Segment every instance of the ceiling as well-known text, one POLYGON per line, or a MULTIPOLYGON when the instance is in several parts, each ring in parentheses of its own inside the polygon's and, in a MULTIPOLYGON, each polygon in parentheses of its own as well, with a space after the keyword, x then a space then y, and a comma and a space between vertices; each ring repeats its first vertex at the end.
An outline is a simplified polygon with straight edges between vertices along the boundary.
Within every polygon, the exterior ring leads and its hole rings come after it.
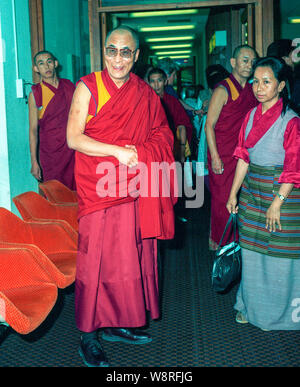
POLYGON ((296 16, 300 16, 300 0, 281 0, 279 1, 280 5, 280 11, 283 24, 284 23, 286 23, 288 17, 296 16))
MULTIPOLYGON (((197 8, 199 9, 178 10, 172 15, 167 14, 168 11, 160 11, 166 13, 163 15, 155 15, 151 12, 123 13, 116 13, 112 15, 114 25, 123 24, 131 27, 138 31, 141 42, 141 44, 149 50, 148 54, 151 56, 163 57, 161 56, 183 56, 188 57, 192 55, 195 40, 201 38, 206 25, 210 10, 210 8, 197 8), (165 27, 165 31, 144 31, 145 28, 152 27, 161 27, 165 27), (155 39, 164 37, 165 41, 158 42, 149 42, 148 39, 155 39), (180 26, 185 26, 183 30, 174 30, 175 25, 177 29, 180 26), (176 38, 176 40, 167 40, 167 38, 172 39, 176 38), (182 47, 173 47, 180 45, 182 47), (178 37, 182 38, 179 41, 178 37), (161 48, 157 47, 164 46, 161 48)), ((300 0, 274 0, 274 5, 276 1, 279 5, 281 22, 286 24, 288 16, 300 16, 300 0)), ((155 10, 155 3, 161 3, 174 2, 171 0, 152 0, 154 12, 155 10)), ((121 5, 125 1, 117 0, 109 0, 110 5, 121 5)), ((143 3, 141 0, 139 1, 132 1, 132 3, 143 3)), ((102 0, 103 6, 108 5, 102 0)), ((148 5, 151 2, 147 1, 148 5)))
POLYGON ((207 20, 210 10, 209 8, 199 8, 201 9, 177 10, 173 15, 167 14, 171 11, 160 11, 165 13, 160 16, 151 12, 135 13, 119 13, 113 14, 113 18, 117 19, 118 24, 128 25, 138 31, 141 42, 141 44, 146 45, 150 51, 149 55, 164 56, 182 56, 189 57, 192 53, 186 51, 192 51, 195 39, 201 37, 206 25, 207 20), (164 30, 158 31, 145 31, 149 27, 153 28, 164 27, 164 30), (154 40, 159 38, 164 40, 160 41, 147 41, 150 39, 154 40), (176 38, 175 42, 172 38, 176 38))

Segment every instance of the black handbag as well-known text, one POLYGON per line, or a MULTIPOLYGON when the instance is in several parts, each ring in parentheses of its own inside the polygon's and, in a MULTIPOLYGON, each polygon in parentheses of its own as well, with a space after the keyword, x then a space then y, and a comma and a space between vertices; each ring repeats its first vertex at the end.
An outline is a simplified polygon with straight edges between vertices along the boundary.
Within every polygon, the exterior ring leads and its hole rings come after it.
POLYGON ((236 235, 237 227, 237 214, 231 214, 226 225, 221 239, 215 254, 214 262, 212 272, 212 285, 213 289, 217 292, 224 292, 228 289, 230 285, 236 283, 240 279, 241 271, 241 249, 238 243, 236 235), (224 246, 221 246, 224 237, 230 225, 233 230, 234 236, 234 241, 224 246))

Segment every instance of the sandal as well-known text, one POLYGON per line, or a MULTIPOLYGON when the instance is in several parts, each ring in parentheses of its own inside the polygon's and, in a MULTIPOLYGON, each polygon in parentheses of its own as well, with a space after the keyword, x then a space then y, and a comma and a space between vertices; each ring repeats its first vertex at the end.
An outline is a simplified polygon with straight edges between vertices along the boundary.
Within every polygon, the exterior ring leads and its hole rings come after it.
POLYGON ((236 322, 241 324, 245 324, 248 323, 248 322, 242 313, 243 312, 237 312, 236 317, 236 322))

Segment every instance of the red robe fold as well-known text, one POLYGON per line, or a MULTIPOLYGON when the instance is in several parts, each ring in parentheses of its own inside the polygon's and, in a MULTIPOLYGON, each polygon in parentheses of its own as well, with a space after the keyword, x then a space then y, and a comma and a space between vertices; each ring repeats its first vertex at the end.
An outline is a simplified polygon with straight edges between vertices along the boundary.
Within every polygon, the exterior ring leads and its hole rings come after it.
MULTIPOLYGON (((138 176, 138 167, 129 169, 113 157, 91 157, 77 151, 75 171, 79 201, 79 240, 75 289, 75 309, 77 327, 82 331, 88 332, 105 327, 134 327, 146 325, 146 310, 150 311, 150 318, 159 318, 158 282, 156 238, 171 238, 174 232, 173 198, 169 195, 164 198, 162 184, 158 188, 158 196, 148 195, 152 188, 157 188, 159 181, 151 179, 152 162, 166 162, 167 167, 174 162, 172 151, 173 135, 167 124, 166 117, 159 98, 149 86, 134 74, 130 74, 129 80, 118 90, 105 69, 100 73, 93 73, 81 79, 91 92, 91 97, 85 134, 100 142, 123 146, 127 144, 136 146, 139 161, 147 170, 135 185, 134 179, 138 176), (146 192, 138 191, 144 185, 148 186, 146 192)), ((157 175, 160 180, 171 182, 167 175, 168 169, 162 169, 161 173, 157 175)))
MULTIPOLYGON (((231 73, 230 77, 219 83, 216 87, 221 85, 226 88, 228 95, 228 100, 222 109, 218 120, 215 126, 215 133, 217 149, 220 157, 224 165, 224 173, 219 175, 213 173, 211 166, 211 156, 209 150, 207 155, 209 175, 209 182, 211 197, 211 218, 210 241, 210 247, 214 250, 219 243, 229 216, 226 206, 233 180, 237 161, 233 156, 234 151, 237 145, 240 129, 247 112, 258 104, 252 90, 252 87, 248 82, 243 89, 231 73)), ((225 237, 223 244, 227 242, 225 237)))
POLYGON ((43 82, 32 86, 32 90, 39 113, 39 118, 38 122, 39 128, 39 159, 42 170, 43 177, 43 181, 55 179, 61 182, 71 189, 75 190, 74 168, 75 156, 75 152, 68 147, 66 139, 66 129, 69 111, 73 95, 75 88, 72 82, 66 79, 60 79, 58 89, 47 83, 43 82), (53 96, 49 99, 45 98, 45 92, 53 96))
POLYGON ((191 144, 193 128, 193 126, 188 115, 182 105, 178 100, 178 99, 167 93, 165 91, 162 100, 163 106, 164 106, 170 127, 175 135, 176 133, 176 128, 180 125, 184 125, 186 129, 187 140, 189 144, 191 144))
MULTIPOLYGON (((168 124, 160 99, 152 89, 138 77, 131 73, 128 81, 119 89, 108 76, 106 69, 101 74, 105 88, 110 97, 97 114, 98 98, 95 87, 95 74, 93 73, 81 79, 90 90, 92 94, 89 112, 93 117, 86 124, 85 134, 100 142, 122 146, 129 145, 136 145, 139 161, 147 165, 148 174, 140 178, 145 182, 151 174, 151 162, 165 162, 170 166, 174 161, 172 152, 173 136, 168 124)), ((79 202, 79 218, 95 211, 135 200, 134 192, 130 192, 130 183, 140 172, 140 168, 128 169, 119 163, 115 157, 92 157, 76 151, 76 159, 75 172, 79 202), (107 185, 103 184, 107 178, 107 185), (103 169, 107 165, 107 170, 103 169)), ((141 230, 143 238, 156 237, 162 239, 172 238, 174 234, 174 221, 173 206, 175 202, 174 195, 176 183, 171 179, 170 197, 151 197, 142 194, 139 199, 141 230)))

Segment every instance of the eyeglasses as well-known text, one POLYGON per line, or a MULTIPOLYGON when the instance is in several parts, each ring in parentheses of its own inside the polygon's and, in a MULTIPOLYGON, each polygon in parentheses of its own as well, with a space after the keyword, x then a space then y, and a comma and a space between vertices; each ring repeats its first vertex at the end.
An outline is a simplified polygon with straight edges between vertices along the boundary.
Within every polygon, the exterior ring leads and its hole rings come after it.
POLYGON ((132 55, 137 51, 135 50, 131 50, 126 48, 118 50, 117 48, 110 47, 106 47, 105 50, 106 55, 109 57, 116 57, 118 52, 119 52, 121 57, 125 59, 130 59, 132 55))

